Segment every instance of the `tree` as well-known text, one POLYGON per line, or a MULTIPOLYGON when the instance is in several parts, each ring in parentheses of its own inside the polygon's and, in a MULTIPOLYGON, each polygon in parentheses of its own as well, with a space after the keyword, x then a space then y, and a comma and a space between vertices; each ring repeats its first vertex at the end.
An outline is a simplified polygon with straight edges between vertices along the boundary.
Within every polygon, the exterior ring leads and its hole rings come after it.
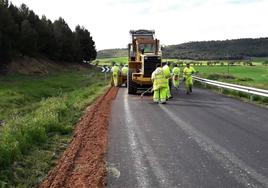
POLYGON ((0 0, 0 63, 10 61, 14 55, 21 55, 37 56, 38 54, 42 54, 54 60, 58 60, 71 62, 74 61, 91 60, 96 58, 96 54, 95 43, 90 35, 89 31, 84 28, 79 26, 75 32, 73 32, 63 18, 60 18, 53 23, 43 15, 41 20, 37 15, 24 4, 23 4, 18 8, 7 0, 0 0))
POLYGON ((77 49, 77 54, 80 56, 76 59, 81 61, 83 60, 90 61, 96 59, 96 55, 97 55, 95 47, 95 43, 90 35, 89 31, 87 30, 83 27, 82 28, 78 25, 75 29, 75 45, 77 49))
POLYGON ((6 7, 6 9, 9 5, 9 0, 0 0, 0 6, 2 7, 6 7))
POLYGON ((1 1, 0 10, 0 63, 5 63, 11 60, 11 58, 14 52, 15 37, 17 33, 18 29, 12 18, 12 17, 8 10, 7 5, 8 1, 1 1))
POLYGON ((30 22, 26 19, 22 21, 21 25, 20 42, 20 50, 22 54, 22 55, 26 55, 33 56, 36 54, 37 50, 37 33, 33 27, 31 26, 30 22))
POLYGON ((57 46, 54 35, 53 30, 53 25, 51 21, 49 20, 44 16, 42 16, 42 19, 38 22, 36 26, 36 30, 38 33, 38 45, 37 43, 38 51, 41 53, 47 55, 47 57, 52 58, 53 60, 54 55, 54 51, 56 51, 56 46, 57 46))
POLYGON ((20 16, 22 19, 23 20, 27 19, 29 15, 29 8, 24 4, 22 4, 19 9, 20 15, 20 16))
POLYGON ((73 35, 71 30, 66 22, 61 18, 60 18, 53 23, 53 28, 54 34, 57 44, 57 49, 56 58, 60 60, 67 61, 73 61, 74 54, 73 43, 73 35))

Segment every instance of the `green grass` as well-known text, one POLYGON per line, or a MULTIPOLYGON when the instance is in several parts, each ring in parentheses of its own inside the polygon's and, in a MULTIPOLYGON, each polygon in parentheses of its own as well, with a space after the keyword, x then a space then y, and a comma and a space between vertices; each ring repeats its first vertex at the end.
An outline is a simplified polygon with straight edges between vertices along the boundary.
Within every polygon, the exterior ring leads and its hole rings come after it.
POLYGON ((94 61, 93 60, 93 64, 98 64, 99 66, 108 65, 106 66, 111 66, 112 64, 112 62, 116 62, 118 64, 122 64, 120 63, 125 64, 128 62, 128 57, 117 57, 115 58, 108 58, 98 59, 94 61))
POLYGON ((254 57, 252 58, 254 62, 258 62, 261 63, 265 61, 268 61, 268 57, 254 57))
MULTIPOLYGON (((260 88, 268 89, 268 67, 266 66, 229 66, 229 74, 235 77, 235 79, 220 79, 218 80, 222 81, 238 84, 255 87, 260 88)), ((228 74, 228 66, 196 66, 195 68, 199 73, 202 77, 209 77, 209 75, 216 74, 228 74)))
POLYGON ((5 123, 0 128, 0 187, 18 186, 23 187, 31 187, 38 184, 54 164, 53 160, 57 158, 59 153, 66 147, 72 134, 73 126, 78 120, 86 106, 93 102, 95 98, 103 92, 108 83, 104 82, 103 74, 91 70, 86 72, 71 72, 61 73, 40 77, 18 76, 0 77, 0 107, 1 111, 0 120, 5 123))

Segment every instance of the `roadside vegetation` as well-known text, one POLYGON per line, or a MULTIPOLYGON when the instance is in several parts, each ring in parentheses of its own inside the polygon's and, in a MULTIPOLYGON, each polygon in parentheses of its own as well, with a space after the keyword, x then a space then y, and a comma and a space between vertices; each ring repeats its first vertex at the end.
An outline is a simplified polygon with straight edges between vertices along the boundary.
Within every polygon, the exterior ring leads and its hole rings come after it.
POLYGON ((249 86, 259 88, 268 89, 268 67, 266 66, 253 66, 255 67, 247 66, 230 66, 228 69, 228 66, 205 66, 207 67, 201 66, 196 66, 196 70, 198 71, 200 76, 206 78, 210 79, 215 80, 232 83, 236 84, 249 86))
POLYGON ((109 49, 99 50, 97 53, 97 59, 110 58, 120 57, 124 57, 128 56, 128 50, 125 48, 118 48, 116 49, 109 49))
POLYGON ((112 64, 112 62, 116 62, 118 64, 124 64, 128 63, 128 57, 115 57, 113 58, 108 58, 96 59, 96 60, 92 62, 92 64, 100 66, 106 65, 107 66, 111 66, 112 64))
POLYGON ((55 73, 44 76, 26 76, 16 75, 0 77, 0 178, 0 187, 10 187, 14 186, 23 187, 32 187, 38 185, 46 175, 53 165, 54 166, 60 154, 67 146, 70 140, 74 126, 87 106, 93 102, 96 97, 103 93, 108 83, 105 83, 102 74, 93 70, 88 71, 73 71, 61 73, 55 73))

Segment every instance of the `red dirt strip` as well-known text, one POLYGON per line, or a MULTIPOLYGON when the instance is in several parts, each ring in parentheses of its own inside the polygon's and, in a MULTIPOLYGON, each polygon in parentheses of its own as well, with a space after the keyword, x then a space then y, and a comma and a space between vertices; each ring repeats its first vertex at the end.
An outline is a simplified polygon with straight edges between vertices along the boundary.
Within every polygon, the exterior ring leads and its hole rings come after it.
POLYGON ((81 188, 94 187, 104 187, 105 183, 104 179, 106 170, 104 158, 107 151, 108 122, 109 120, 111 109, 111 105, 117 94, 119 88, 111 87, 108 91, 93 104, 89 108, 86 113, 77 124, 75 130, 73 138, 69 146, 63 154, 56 167, 50 171, 44 182, 39 186, 42 188, 46 188, 77 187, 81 188))

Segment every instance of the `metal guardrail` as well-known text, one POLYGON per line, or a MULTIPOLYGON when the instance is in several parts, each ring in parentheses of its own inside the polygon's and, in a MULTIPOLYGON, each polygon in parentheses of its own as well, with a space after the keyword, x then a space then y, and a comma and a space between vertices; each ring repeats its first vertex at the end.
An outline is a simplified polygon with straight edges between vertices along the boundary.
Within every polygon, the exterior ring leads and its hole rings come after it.
POLYGON ((252 87, 243 86, 234 84, 227 83, 211 80, 202 78, 195 76, 193 76, 193 79, 196 81, 210 85, 211 85, 215 86, 219 88, 223 88, 238 91, 243 92, 248 94, 261 96, 264 97, 268 97, 268 90, 254 88, 252 87))

